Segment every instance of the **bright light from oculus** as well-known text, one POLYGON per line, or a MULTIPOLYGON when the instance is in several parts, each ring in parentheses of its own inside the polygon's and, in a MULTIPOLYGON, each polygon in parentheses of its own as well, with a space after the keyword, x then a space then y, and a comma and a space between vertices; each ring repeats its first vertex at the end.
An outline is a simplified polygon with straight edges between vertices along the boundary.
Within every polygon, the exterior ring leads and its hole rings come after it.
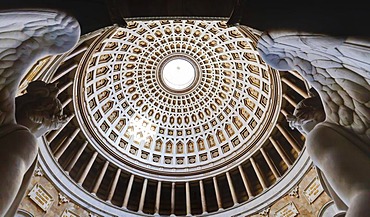
POLYGON ((171 60, 167 63, 166 64, 163 69, 163 80, 166 85, 170 88, 176 90, 181 90, 185 89, 190 86, 193 82, 195 77, 195 70, 192 64, 189 62, 183 59, 175 59, 171 60))

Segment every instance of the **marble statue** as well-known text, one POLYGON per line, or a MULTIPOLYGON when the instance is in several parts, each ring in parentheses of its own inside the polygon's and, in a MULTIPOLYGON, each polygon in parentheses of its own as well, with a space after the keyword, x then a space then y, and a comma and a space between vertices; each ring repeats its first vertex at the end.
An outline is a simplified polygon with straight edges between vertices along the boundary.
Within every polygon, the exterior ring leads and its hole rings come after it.
POLYGON ((17 123, 27 127, 36 137, 42 136, 45 132, 56 129, 60 128, 63 124, 67 122, 67 115, 63 114, 63 110, 62 105, 60 101, 57 97, 59 90, 56 84, 50 84, 43 82, 45 81, 37 80, 29 83, 26 89, 27 93, 17 97, 15 101, 16 106, 16 110, 15 114, 17 123))
POLYGON ((80 36, 80 27, 76 19, 62 12, 47 10, 25 10, 0 11, 0 156, 1 160, 0 169, 1 178, 0 183, 0 216, 13 217, 25 193, 35 166, 38 150, 36 138, 51 129, 55 129, 65 122, 65 117, 62 113, 61 105, 57 98, 57 86, 38 81, 30 83, 27 89, 27 94, 21 96, 16 99, 16 93, 22 78, 34 63, 45 56, 67 52, 75 46, 80 36))
POLYGON ((287 117, 291 127, 296 128, 306 135, 306 148, 314 164, 318 169, 323 184, 340 210, 346 210, 346 217, 368 216, 370 212, 370 111, 370 39, 363 38, 339 37, 286 30, 273 30, 263 32, 257 46, 264 61, 272 67, 279 70, 296 70, 309 82, 316 91, 320 100, 318 104, 318 98, 308 98, 299 103, 293 115, 287 117))

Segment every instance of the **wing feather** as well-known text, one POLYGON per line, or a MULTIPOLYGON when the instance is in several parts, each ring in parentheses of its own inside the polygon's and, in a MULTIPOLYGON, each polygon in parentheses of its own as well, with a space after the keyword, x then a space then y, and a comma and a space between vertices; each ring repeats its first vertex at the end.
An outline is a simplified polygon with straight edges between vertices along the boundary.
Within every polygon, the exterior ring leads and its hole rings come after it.
POLYGON ((316 90, 319 94, 322 100, 326 114, 326 121, 339 125, 356 134, 365 141, 368 142, 370 138, 370 68, 370 39, 363 39, 336 37, 315 34, 290 31, 272 31, 263 33, 258 43, 258 49, 264 61, 274 68, 281 70, 294 70, 300 73, 316 90))
POLYGON ((15 122, 14 108, 16 92, 20 81, 29 68, 39 59, 49 55, 64 53, 73 48, 76 44, 80 36, 80 27, 77 20, 63 12, 50 10, 16 10, 12 11, 0 11, 0 125, 15 122))

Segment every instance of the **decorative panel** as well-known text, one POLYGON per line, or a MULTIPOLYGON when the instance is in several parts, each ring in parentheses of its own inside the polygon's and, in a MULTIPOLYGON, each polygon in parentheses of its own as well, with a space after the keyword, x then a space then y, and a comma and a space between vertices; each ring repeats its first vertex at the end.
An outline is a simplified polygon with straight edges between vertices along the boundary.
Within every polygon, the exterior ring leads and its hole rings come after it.
POLYGON ((34 186, 28 194, 28 195, 32 201, 34 201, 42 210, 46 212, 50 207, 54 201, 52 195, 47 192, 44 187, 39 184, 35 184, 34 186))
POLYGON ((303 191, 303 193, 305 196, 309 203, 313 203, 317 198, 324 190, 322 186, 321 185, 320 181, 318 177, 315 177, 310 183, 303 191))

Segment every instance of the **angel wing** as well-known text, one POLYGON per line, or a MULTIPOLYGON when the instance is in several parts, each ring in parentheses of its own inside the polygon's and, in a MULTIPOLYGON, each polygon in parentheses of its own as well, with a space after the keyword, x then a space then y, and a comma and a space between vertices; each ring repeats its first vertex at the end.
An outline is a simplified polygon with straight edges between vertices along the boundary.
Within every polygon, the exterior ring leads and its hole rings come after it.
POLYGON ((258 43, 257 47, 264 61, 272 67, 281 70, 295 70, 301 74, 317 91, 321 97, 326 115, 326 122, 337 124, 358 135, 363 141, 368 142, 370 139, 370 108, 370 39, 363 39, 347 37, 343 38, 334 37, 323 35, 290 31, 271 31, 263 33, 258 43))
POLYGON ((6 11, 0 11, 0 126, 10 123, 15 123, 15 101, 16 91, 23 76, 28 69, 39 59, 48 55, 58 54, 66 52, 75 46, 80 36, 80 26, 76 19, 62 12, 50 10, 8 10, 6 11))

